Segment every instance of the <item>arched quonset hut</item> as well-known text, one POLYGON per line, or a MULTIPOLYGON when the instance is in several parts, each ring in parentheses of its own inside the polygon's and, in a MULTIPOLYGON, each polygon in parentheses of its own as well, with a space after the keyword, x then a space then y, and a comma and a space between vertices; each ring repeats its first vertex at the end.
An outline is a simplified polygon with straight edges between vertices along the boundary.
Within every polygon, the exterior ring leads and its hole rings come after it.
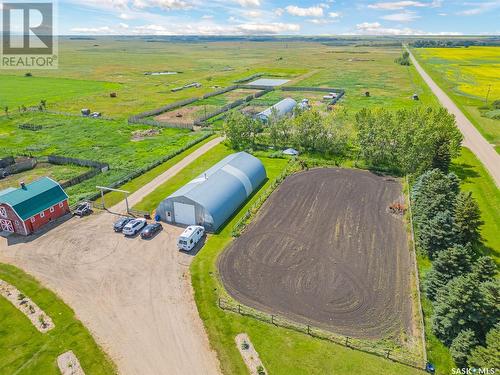
POLYGON ((258 158, 244 152, 240 152, 228 156, 162 201, 157 208, 156 213, 162 221, 184 225, 203 225, 207 231, 216 231, 247 199, 267 178, 265 168, 258 158))
POLYGON ((277 117, 280 118, 287 115, 292 114, 295 107, 297 106, 297 102, 292 98, 286 98, 284 99, 256 115, 256 118, 260 119, 262 122, 266 123, 270 120, 268 119, 273 115, 273 111, 275 111, 277 117))

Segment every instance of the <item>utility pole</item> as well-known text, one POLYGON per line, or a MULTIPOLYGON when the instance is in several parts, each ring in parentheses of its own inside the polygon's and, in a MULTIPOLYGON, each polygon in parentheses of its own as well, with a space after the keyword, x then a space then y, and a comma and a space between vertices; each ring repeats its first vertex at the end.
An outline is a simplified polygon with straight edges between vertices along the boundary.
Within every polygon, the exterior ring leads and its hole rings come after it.
POLYGON ((491 84, 489 84, 488 91, 486 97, 486 104, 488 104, 488 101, 491 89, 491 84))

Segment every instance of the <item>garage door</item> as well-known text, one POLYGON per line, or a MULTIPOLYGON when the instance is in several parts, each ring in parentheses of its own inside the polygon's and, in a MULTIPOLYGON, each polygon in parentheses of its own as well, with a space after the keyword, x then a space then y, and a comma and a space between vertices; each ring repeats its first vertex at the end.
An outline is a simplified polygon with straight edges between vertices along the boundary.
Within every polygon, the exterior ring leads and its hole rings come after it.
POLYGON ((191 225, 196 224, 195 217, 195 209, 194 205, 185 204, 176 202, 174 202, 174 208, 175 222, 180 224, 191 225))

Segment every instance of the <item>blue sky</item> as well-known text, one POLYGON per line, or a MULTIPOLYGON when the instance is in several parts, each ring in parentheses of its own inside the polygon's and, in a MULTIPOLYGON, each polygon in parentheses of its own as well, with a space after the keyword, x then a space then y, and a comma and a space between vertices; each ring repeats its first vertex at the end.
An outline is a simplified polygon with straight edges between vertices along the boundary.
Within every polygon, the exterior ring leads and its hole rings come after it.
POLYGON ((211 1, 193 0, 58 0, 59 34, 179 35, 246 35, 343 35, 348 34, 371 35, 486 34, 500 34, 500 0, 472 1, 436 0, 400 1, 380 0, 353 1, 333 0, 316 1, 306 0, 215 0, 211 1))

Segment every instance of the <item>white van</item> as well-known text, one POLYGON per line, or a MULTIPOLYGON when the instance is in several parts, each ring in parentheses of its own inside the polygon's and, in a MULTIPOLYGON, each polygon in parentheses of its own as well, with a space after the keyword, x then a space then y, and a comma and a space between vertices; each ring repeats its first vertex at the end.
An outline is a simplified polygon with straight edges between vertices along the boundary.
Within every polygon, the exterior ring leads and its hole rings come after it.
POLYGON ((198 226, 192 225, 194 226, 188 226, 180 236, 177 243, 179 250, 190 251, 193 249, 203 236, 205 231, 203 226, 198 226))

